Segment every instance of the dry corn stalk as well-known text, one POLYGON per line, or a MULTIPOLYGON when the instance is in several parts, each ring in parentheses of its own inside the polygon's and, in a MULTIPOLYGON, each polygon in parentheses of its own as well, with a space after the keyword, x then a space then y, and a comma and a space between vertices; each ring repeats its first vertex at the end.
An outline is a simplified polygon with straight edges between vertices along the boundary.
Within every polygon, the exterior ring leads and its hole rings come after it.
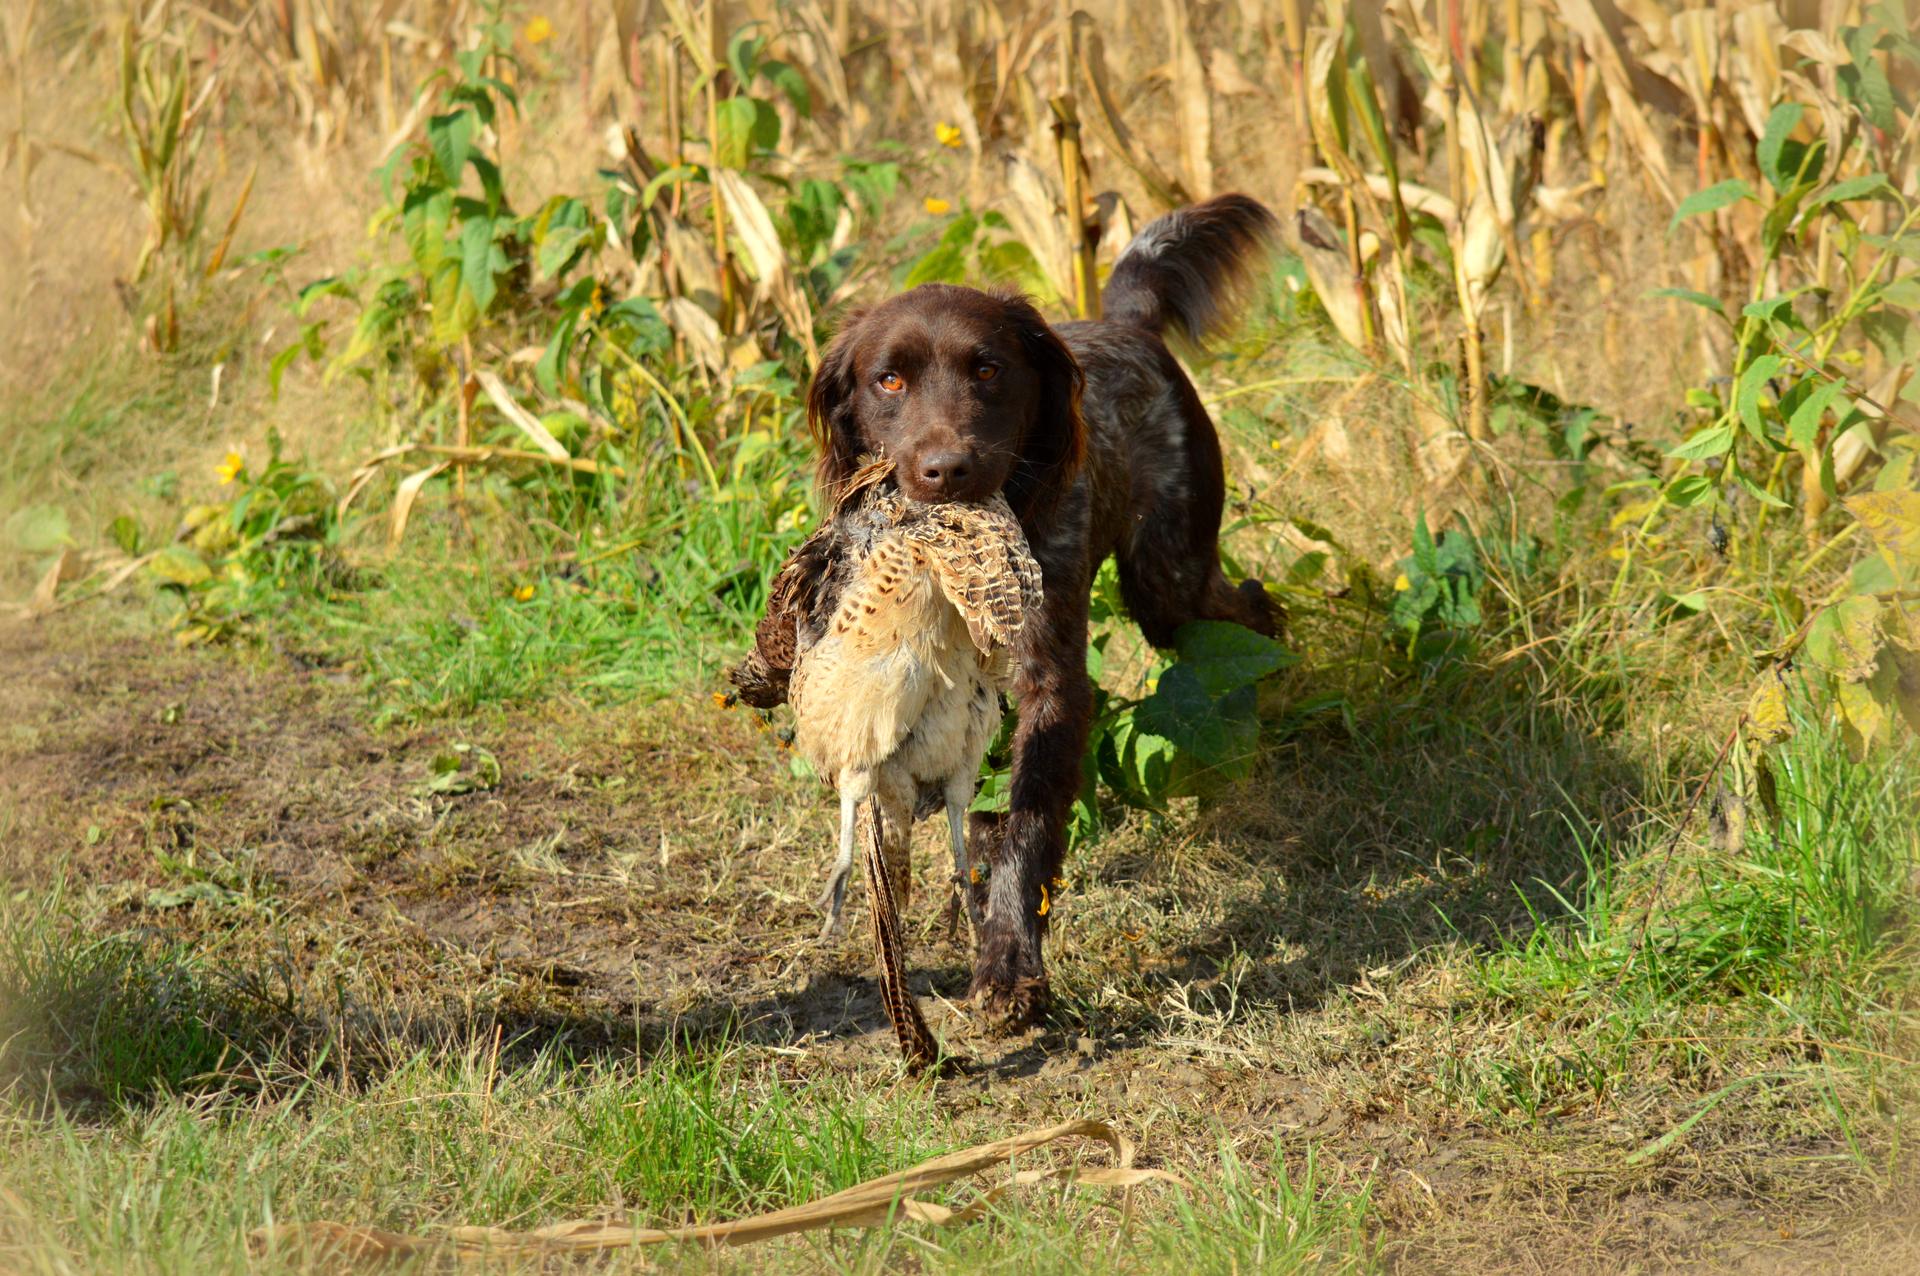
POLYGON ((671 1229, 646 1228, 599 1220, 577 1220, 524 1232, 488 1227, 455 1227, 438 1236, 407 1235, 376 1228, 321 1221, 272 1225, 248 1233, 248 1245, 256 1253, 300 1253, 371 1265, 430 1254, 502 1257, 595 1252, 674 1243, 714 1246, 752 1244, 795 1233, 838 1227, 875 1227, 903 1219, 941 1226, 965 1224, 982 1217, 1008 1188, 1047 1182, 1125 1189, 1156 1181, 1181 1185, 1183 1180, 1165 1171, 1133 1167, 1133 1144, 1108 1124, 1083 1118, 934 1158, 910 1169, 867 1181, 811 1203, 728 1222, 671 1229), (1076 1166, 1018 1171, 1003 1185, 986 1190, 964 1207, 954 1208, 919 1199, 926 1190, 985 1172, 1051 1144, 1070 1138, 1090 1138, 1107 1144, 1115 1162, 1108 1168, 1082 1169, 1076 1166))

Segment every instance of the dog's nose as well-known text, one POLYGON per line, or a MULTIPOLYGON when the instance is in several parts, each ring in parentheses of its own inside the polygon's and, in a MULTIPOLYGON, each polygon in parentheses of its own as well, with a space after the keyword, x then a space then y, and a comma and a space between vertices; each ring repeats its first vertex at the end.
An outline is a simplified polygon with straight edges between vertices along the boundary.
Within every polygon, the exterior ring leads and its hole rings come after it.
POLYGON ((920 476, 925 486, 942 493, 950 493, 960 488, 971 474, 972 458, 964 452, 955 451, 935 454, 922 460, 920 476))

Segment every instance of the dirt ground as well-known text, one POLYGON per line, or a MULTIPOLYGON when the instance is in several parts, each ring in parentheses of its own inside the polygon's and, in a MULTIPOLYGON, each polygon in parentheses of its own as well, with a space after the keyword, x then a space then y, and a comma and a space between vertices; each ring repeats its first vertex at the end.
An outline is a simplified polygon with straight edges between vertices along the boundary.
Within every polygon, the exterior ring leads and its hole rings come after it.
MULTIPOLYGON (((563 704, 440 726, 374 732, 353 677, 282 652, 179 651, 100 610, 0 628, 0 873, 22 885, 64 876, 106 929, 154 929, 271 973, 281 1013, 306 1025, 349 1026, 348 1040, 454 1044, 503 1030, 528 1048, 561 1040, 582 1054, 650 1049, 673 1034, 726 1032, 788 1052, 796 1069, 852 1069, 892 1085, 893 1042, 871 982, 858 897, 843 936, 820 944, 813 906, 830 847, 832 812, 745 717, 720 713, 705 698, 595 710, 563 704), (434 759, 456 744, 480 746, 499 761, 499 783, 450 796, 427 790, 434 759)), ((1370 1179, 1385 1260, 1403 1270, 1920 1271, 1920 1228, 1911 1201, 1819 1172, 1796 1184, 1742 1178, 1740 1156, 1682 1157, 1638 1172, 1617 1169, 1621 1132, 1598 1114, 1573 1112, 1524 1137, 1397 1109, 1355 1086, 1354 1061, 1332 1070, 1153 1037, 1126 1020, 1069 1009, 1052 1028, 1008 1041, 976 1036, 952 1002, 966 987, 966 952, 940 934, 933 830, 912 909, 918 988, 939 1033, 973 1060, 941 1093, 963 1125, 989 1132, 1084 1111, 1131 1124, 1150 1155, 1177 1148, 1313 1139, 1322 1171, 1351 1184, 1370 1179)), ((1338 1035, 1333 1009, 1299 1014, 1307 1031, 1338 1035)), ((1071 914, 1051 942, 1076 943, 1071 914)), ((1810 1166, 1834 1149, 1804 1147, 1810 1166)))

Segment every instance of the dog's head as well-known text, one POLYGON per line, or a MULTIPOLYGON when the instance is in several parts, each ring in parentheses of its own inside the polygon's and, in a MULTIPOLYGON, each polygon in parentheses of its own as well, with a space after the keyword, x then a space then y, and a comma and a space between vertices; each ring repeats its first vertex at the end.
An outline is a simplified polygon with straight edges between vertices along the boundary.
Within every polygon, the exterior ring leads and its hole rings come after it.
POLYGON ((1028 300, 1018 295, 930 283, 852 316, 825 354, 812 383, 808 404, 810 426, 822 450, 821 481, 832 491, 854 474, 864 453, 879 453, 894 461, 899 485, 910 498, 927 502, 978 502, 1000 491, 1024 522, 1045 513, 1070 486, 1080 467, 1085 435, 1079 407, 1083 377, 1070 352, 1028 300))

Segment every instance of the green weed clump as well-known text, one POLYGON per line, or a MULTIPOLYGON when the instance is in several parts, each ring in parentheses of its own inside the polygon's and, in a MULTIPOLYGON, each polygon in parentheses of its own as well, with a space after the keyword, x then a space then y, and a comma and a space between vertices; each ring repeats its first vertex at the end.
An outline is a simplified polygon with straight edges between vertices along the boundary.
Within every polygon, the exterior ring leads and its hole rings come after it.
POLYGON ((1802 720, 1800 732, 1777 751, 1752 812, 1730 788, 1716 797, 1709 838, 1687 841, 1682 829, 1624 854, 1575 829, 1585 866, 1578 898, 1560 898, 1566 917, 1545 918, 1474 966, 1476 983, 1499 1006, 1537 1011, 1542 1029, 1502 1058, 1478 1058, 1461 1072, 1486 1108, 1531 1119, 1576 1098, 1598 1099, 1639 1087, 1650 1068, 1669 1069, 1711 1092, 1709 1108, 1749 1084, 1825 1087, 1838 1128, 1846 1131, 1850 1107, 1889 1087, 1901 1089, 1912 994, 1914 875, 1920 868, 1920 825, 1913 808, 1920 763, 1911 750, 1867 764, 1849 758, 1832 723, 1802 720))
POLYGON ((0 906, 0 1096, 29 1111, 46 1104, 131 1104, 219 1085, 221 1070, 267 1042, 246 1026, 256 1024, 239 989, 180 944, 130 934, 88 935, 63 913, 60 894, 47 898, 17 898, 0 906))

